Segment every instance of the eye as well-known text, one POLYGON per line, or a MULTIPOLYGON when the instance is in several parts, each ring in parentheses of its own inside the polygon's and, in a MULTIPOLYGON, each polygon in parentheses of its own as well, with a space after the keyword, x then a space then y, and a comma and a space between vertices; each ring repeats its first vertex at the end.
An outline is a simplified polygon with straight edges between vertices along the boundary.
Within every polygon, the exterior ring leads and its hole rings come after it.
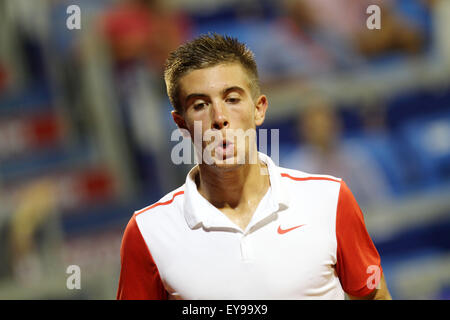
POLYGON ((240 98, 238 97, 228 97, 226 100, 227 103, 236 104, 240 102, 240 98))
POLYGON ((203 109, 206 105, 206 103, 204 102, 198 102, 200 103, 195 103, 193 107, 195 111, 196 109, 197 111, 203 109))

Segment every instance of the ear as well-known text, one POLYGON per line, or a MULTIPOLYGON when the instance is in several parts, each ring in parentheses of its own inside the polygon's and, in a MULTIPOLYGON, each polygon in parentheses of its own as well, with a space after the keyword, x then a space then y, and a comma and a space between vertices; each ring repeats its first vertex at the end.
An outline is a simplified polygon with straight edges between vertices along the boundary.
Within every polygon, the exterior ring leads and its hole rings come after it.
POLYGON ((182 116, 178 111, 174 110, 171 111, 171 112, 173 119, 177 126, 181 129, 187 129, 186 126, 186 124, 183 117, 182 116))
POLYGON ((266 96, 265 95, 261 95, 257 100, 255 106, 256 107, 255 112, 255 122, 256 126, 259 126, 263 124, 265 117, 266 111, 268 107, 268 101, 266 96))
POLYGON ((177 111, 175 110, 174 109, 171 113, 174 121, 178 127, 180 129, 184 129, 184 130, 180 130, 183 132, 183 136, 185 136, 184 132, 188 131, 189 131, 186 125, 186 123, 183 116, 177 111))

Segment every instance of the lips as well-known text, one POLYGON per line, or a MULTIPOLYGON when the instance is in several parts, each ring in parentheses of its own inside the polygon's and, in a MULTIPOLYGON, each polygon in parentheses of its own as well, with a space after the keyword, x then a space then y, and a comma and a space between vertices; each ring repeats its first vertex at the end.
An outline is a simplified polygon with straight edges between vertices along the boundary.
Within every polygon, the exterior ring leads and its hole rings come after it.
POLYGON ((221 144, 218 145, 215 149, 215 153, 217 158, 225 159, 233 156, 234 154, 234 143, 225 139, 224 139, 221 144))

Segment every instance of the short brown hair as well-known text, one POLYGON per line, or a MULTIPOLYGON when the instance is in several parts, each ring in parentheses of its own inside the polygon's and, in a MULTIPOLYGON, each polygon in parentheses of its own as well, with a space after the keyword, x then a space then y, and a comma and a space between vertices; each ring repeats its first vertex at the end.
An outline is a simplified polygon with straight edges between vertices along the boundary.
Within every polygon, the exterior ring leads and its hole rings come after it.
POLYGON ((240 63, 249 76, 252 95, 255 96, 259 94, 259 83, 257 67, 252 51, 244 44, 240 42, 235 38, 214 34, 203 35, 188 42, 180 46, 174 51, 170 53, 165 65, 164 76, 168 95, 171 103, 175 110, 181 114, 184 112, 179 101, 179 79, 190 71, 211 67, 224 63, 240 63))

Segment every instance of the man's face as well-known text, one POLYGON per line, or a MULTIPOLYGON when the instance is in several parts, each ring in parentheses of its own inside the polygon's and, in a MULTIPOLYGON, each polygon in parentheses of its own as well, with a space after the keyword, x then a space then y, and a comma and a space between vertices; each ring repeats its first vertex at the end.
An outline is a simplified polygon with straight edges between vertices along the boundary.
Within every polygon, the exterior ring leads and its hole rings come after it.
POLYGON ((196 146, 197 153, 201 152, 204 161, 206 153, 211 156, 211 163, 218 167, 231 167, 251 161, 248 156, 250 152, 256 154, 256 142, 255 138, 245 139, 245 135, 250 137, 252 132, 256 136, 256 126, 263 124, 267 103, 266 96, 253 97, 250 86, 250 81, 247 74, 239 63, 229 63, 192 71, 180 78, 180 93, 179 100, 184 112, 183 116, 174 112, 173 117, 178 126, 188 130, 191 136, 196 140, 195 134, 199 133, 194 132, 195 124, 201 124, 201 130, 202 144, 196 146))

